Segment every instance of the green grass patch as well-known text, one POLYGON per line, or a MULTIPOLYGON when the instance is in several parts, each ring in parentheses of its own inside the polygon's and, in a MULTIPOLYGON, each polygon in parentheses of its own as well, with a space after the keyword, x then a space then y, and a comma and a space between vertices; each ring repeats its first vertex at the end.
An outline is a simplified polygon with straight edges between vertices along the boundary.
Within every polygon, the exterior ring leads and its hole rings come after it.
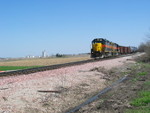
POLYGON ((147 72, 141 72, 137 73, 137 76, 130 81, 137 82, 140 78, 141 76, 145 76, 149 73, 147 72))
POLYGON ((42 66, 0 66, 0 71, 4 71, 13 70, 26 69, 31 68, 40 67, 42 66))
POLYGON ((149 104, 150 102, 150 91, 141 91, 139 94, 139 98, 134 99, 131 103, 131 105, 138 107, 141 106, 145 106, 149 104))
POLYGON ((150 104, 149 106, 150 102, 150 91, 141 91, 140 93, 139 91, 138 98, 134 99, 131 103, 131 105, 136 107, 136 109, 128 109, 124 112, 127 113, 150 113, 150 104))
POLYGON ((144 76, 148 74, 147 72, 142 72, 138 73, 138 76, 144 76))
POLYGON ((135 92, 137 93, 137 96, 133 99, 131 100, 130 105, 132 105, 132 108, 127 109, 126 108, 125 113, 150 113, 150 89, 149 91, 150 85, 149 77, 150 71, 149 72, 150 66, 150 64, 146 63, 137 63, 137 65, 132 68, 131 73, 132 74, 133 74, 131 81, 136 85, 137 84, 138 86, 138 82, 140 82, 142 86, 140 90, 135 92), (138 81, 140 80, 142 79, 142 77, 144 81, 145 80, 145 82, 143 81, 138 81))

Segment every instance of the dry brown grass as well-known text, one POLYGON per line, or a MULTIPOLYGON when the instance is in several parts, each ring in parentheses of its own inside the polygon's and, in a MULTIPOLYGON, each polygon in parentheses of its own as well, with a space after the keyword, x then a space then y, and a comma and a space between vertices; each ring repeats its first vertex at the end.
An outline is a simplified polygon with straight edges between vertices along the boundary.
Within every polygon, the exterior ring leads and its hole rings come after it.
POLYGON ((44 66, 58 64, 67 63, 72 62, 85 60, 90 59, 90 56, 84 56, 82 57, 75 57, 61 58, 44 58, 30 59, 15 60, 13 61, 4 61, 0 62, 0 66, 44 66))

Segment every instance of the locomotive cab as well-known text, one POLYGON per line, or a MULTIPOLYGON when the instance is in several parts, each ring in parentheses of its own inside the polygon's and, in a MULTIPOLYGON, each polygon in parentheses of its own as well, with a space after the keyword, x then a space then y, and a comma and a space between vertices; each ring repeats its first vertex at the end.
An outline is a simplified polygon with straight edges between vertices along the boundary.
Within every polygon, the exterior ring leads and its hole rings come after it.
POLYGON ((101 56, 102 56, 103 47, 102 47, 104 43, 104 39, 100 38, 96 39, 95 38, 92 42, 91 54, 91 58, 95 58, 101 56))

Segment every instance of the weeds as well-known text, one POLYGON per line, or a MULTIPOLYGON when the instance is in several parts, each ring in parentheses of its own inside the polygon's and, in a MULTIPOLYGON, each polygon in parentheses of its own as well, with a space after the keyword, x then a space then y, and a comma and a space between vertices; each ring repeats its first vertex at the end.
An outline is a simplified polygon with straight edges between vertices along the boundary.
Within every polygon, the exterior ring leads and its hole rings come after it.
POLYGON ((142 72, 138 73, 138 76, 144 76, 148 74, 147 72, 142 72))
POLYGON ((150 99, 150 91, 141 91, 140 93, 139 91, 138 98, 134 99, 130 104, 135 107, 137 108, 135 109, 130 109, 126 110, 126 112, 124 113, 150 113, 150 105, 149 107, 150 99))
POLYGON ((138 107, 141 106, 147 106, 150 102, 150 91, 141 91, 139 94, 139 98, 137 98, 131 102, 131 105, 138 107))
POLYGON ((137 82, 138 79, 139 81, 139 79, 144 77, 145 78, 146 82, 144 82, 142 86, 143 86, 141 91, 138 92, 137 98, 136 98, 130 102, 130 105, 134 106, 133 107, 133 109, 128 109, 124 112, 127 113, 150 113, 150 89, 149 91, 150 81, 148 80, 146 80, 146 79, 150 78, 147 76, 145 76, 149 74, 149 70, 150 64, 144 63, 139 63, 140 66, 141 64, 141 69, 138 69, 142 72, 138 72, 136 76, 134 76, 136 77, 132 79, 132 81, 137 82))
POLYGON ((138 75, 134 77, 136 78, 134 78, 130 81, 137 82, 139 80, 141 80, 139 79, 143 76, 145 76, 149 73, 147 72, 140 72, 136 74, 138 75))

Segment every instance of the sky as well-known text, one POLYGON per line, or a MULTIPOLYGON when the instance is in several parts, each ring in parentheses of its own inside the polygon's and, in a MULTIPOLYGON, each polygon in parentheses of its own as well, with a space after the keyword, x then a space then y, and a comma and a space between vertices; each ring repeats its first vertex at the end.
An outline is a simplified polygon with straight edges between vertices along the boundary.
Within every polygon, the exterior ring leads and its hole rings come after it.
POLYGON ((44 49, 48 55, 53 55, 57 53, 64 54, 68 54, 89 53, 91 46, 91 41, 95 38, 104 38, 111 41, 123 46, 139 46, 140 43, 146 40, 146 36, 150 33, 150 0, 0 0, 0 57, 24 57, 28 55, 32 55, 37 56, 41 55, 44 49))

